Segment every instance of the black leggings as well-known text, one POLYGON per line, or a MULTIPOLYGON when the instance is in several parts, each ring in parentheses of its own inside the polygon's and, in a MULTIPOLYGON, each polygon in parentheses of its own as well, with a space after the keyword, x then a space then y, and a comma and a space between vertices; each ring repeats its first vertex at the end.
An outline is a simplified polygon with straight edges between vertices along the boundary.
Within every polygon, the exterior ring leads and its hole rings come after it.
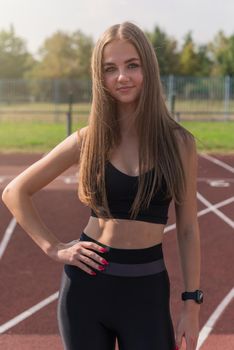
POLYGON ((164 264, 162 243, 149 248, 137 249, 118 249, 107 246, 93 239, 82 232, 80 241, 91 241, 108 248, 108 252, 99 254, 114 266, 115 274, 109 274, 95 269, 97 276, 90 275, 79 268, 72 265, 64 265, 58 303, 58 325, 65 350, 114 350, 117 337, 119 350, 175 350, 175 344, 174 331, 170 313, 170 284, 166 268, 164 264), (123 276, 125 266, 131 276, 123 276), (153 274, 149 272, 151 268, 158 270, 153 274), (135 275, 138 270, 142 276, 135 275), (141 265, 144 271, 140 270, 141 265))

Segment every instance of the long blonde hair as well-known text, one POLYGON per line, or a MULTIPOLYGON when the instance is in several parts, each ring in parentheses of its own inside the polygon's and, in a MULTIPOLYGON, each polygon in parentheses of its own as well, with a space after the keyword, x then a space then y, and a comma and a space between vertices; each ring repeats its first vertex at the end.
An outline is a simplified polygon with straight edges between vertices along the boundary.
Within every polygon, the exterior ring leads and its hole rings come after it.
POLYGON ((139 156, 139 164, 138 191, 131 207, 131 218, 135 218, 140 209, 148 206, 153 195, 157 192, 164 176, 168 189, 165 197, 172 197, 178 204, 182 201, 186 186, 185 175, 179 150, 175 129, 177 129, 184 139, 193 138, 192 134, 185 129, 172 118, 165 104, 160 78, 158 62, 152 45, 139 27, 129 21, 111 26, 106 30, 96 44, 93 51, 91 64, 92 72, 92 102, 87 131, 83 139, 80 157, 78 194, 81 201, 93 209, 98 216, 104 218, 112 218, 108 205, 105 187, 105 165, 111 151, 119 145, 121 140, 120 128, 117 118, 116 101, 108 94, 103 81, 103 51, 106 45, 116 39, 125 39, 135 47, 140 57, 143 73, 143 86, 134 116, 134 122, 139 142, 138 152, 139 156), (157 170, 150 173, 149 181, 145 182, 146 170, 153 167, 157 170))

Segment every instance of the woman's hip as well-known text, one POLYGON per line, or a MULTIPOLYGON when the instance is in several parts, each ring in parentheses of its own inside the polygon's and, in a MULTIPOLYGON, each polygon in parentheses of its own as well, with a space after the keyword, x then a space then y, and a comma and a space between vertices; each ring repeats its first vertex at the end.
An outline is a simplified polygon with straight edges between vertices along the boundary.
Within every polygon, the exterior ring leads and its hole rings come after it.
POLYGON ((168 303, 170 291, 170 285, 168 273, 165 265, 162 247, 162 243, 148 248, 138 249, 120 249, 107 246, 82 233, 79 241, 92 241, 108 249, 107 252, 101 255, 107 260, 109 264, 104 271, 95 270, 96 275, 92 276, 76 266, 66 264, 64 267, 64 278, 70 289, 76 290, 75 294, 83 298, 88 298, 93 299, 92 296, 97 294, 106 302, 109 300, 118 302, 123 302, 126 300, 134 302, 148 303, 155 302, 155 299, 168 303), (114 294, 116 299, 111 298, 114 294))

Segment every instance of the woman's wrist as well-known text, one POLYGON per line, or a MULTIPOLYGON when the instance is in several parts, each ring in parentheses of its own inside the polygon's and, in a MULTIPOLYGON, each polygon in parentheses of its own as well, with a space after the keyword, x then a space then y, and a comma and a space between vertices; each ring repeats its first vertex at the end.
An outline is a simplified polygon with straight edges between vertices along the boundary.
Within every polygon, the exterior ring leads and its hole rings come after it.
POLYGON ((58 253, 58 251, 64 247, 64 244, 62 242, 58 241, 56 242, 52 245, 50 245, 46 248, 45 253, 51 258, 56 260, 58 253))
POLYGON ((183 309, 187 312, 199 312, 200 310, 201 305, 197 303, 195 302, 197 301, 191 300, 186 300, 184 301, 183 302, 183 309))

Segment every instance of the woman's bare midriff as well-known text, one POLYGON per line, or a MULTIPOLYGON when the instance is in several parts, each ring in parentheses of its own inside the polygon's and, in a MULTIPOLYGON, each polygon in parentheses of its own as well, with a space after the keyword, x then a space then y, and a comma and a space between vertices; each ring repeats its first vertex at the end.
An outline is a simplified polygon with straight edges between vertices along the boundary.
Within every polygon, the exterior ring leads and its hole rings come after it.
POLYGON ((163 238, 164 224, 150 223, 141 221, 120 219, 110 220, 112 219, 105 220, 91 216, 86 226, 83 231, 88 236, 106 245, 114 248, 127 249, 136 249, 147 248, 155 245, 161 243, 163 238))

